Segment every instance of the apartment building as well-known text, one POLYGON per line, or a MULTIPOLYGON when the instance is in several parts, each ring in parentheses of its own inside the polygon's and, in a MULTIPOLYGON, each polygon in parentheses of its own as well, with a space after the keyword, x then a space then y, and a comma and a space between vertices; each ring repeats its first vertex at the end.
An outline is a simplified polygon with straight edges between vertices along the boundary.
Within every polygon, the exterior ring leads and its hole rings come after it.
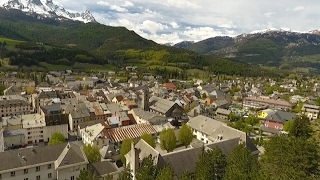
POLYGON ((35 86, 35 82, 32 80, 26 79, 10 78, 0 78, 0 84, 4 85, 5 87, 14 86, 18 88, 19 89, 25 89, 30 86, 36 87, 35 86))
POLYGON ((6 96, 0 96, 0 115, 1 117, 12 116, 22 115, 31 113, 31 108, 29 102, 26 101, 26 99, 19 95, 10 95, 6 96))
POLYGON ((307 116, 310 120, 314 120, 318 119, 320 110, 320 106, 312 105, 308 104, 304 104, 302 107, 301 112, 301 114, 303 114, 307 116))
POLYGON ((80 173, 80 169, 84 169, 87 167, 88 161, 82 149, 81 144, 73 143, 64 143, 56 145, 43 146, 6 151, 0 153, 0 179, 11 180, 66 180, 76 180, 80 173))
POLYGON ((58 96, 55 90, 45 91, 43 90, 41 91, 37 94, 32 94, 32 106, 35 113, 38 113, 39 109, 40 106, 44 106, 47 105, 48 101, 49 102, 53 100, 51 99, 58 98, 58 96))
POLYGON ((41 142, 46 142, 44 141, 48 138, 47 136, 47 132, 46 125, 45 121, 41 115, 37 114, 32 114, 28 115, 23 115, 22 118, 22 123, 25 135, 25 142, 28 144, 38 143, 41 142))
POLYGON ((243 103, 242 101, 243 108, 252 108, 257 109, 262 108, 266 109, 267 108, 278 110, 288 110, 292 109, 294 105, 284 100, 280 100, 280 99, 277 100, 268 98, 258 97, 247 97, 243 98, 243 103))

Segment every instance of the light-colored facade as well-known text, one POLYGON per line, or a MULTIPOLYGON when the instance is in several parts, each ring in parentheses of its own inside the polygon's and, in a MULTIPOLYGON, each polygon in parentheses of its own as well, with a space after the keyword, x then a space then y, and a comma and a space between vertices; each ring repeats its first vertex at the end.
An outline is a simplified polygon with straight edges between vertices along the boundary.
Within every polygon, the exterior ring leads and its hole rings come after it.
POLYGON ((51 137, 54 132, 58 132, 62 134, 65 138, 66 140, 68 137, 68 124, 58 124, 60 125, 47 126, 43 129, 45 129, 44 132, 47 132, 46 138, 48 138, 43 141, 48 142, 49 142, 49 141, 51 137))
POLYGON ((304 104, 301 110, 301 114, 303 114, 307 116, 310 120, 314 120, 318 119, 320 110, 320 106, 311 105, 307 104, 304 104))
POLYGON ((2 127, 2 123, 0 120, 0 152, 3 152, 4 150, 4 143, 5 145, 3 133, 4 129, 2 127))
POLYGON ((24 130, 22 129, 18 129, 20 130, 4 131, 3 135, 4 137, 4 143, 5 147, 8 147, 17 145, 21 145, 25 143, 24 130))
POLYGON ((22 96, 16 95, 10 95, 8 96, 1 96, 0 99, 0 115, 1 117, 14 116, 25 114, 29 114, 31 113, 31 109, 30 105, 22 96))
POLYGON ((48 139, 47 132, 46 124, 45 121, 41 115, 37 114, 29 114, 31 115, 26 115, 22 116, 22 123, 25 134, 25 142, 28 144, 38 143, 41 142, 45 142, 46 139, 48 139))
POLYGON ((6 87, 13 86, 15 86, 20 89, 25 89, 30 86, 35 86, 35 82, 31 80, 27 79, 10 78, 0 78, 0 84, 2 84, 6 87))
POLYGON ((64 143, 62 144, 21 149, 8 151, 0 153, 0 179, 11 180, 55 180, 59 179, 64 180, 76 180, 80 173, 80 169, 84 169, 87 167, 88 161, 82 149, 82 147, 77 144, 71 143, 64 143))
POLYGON ((243 103, 242 101, 243 108, 252 108, 256 109, 263 108, 269 108, 277 110, 288 110, 292 109, 293 105, 290 103, 284 100, 278 100, 270 99, 262 97, 247 97, 243 98, 243 103))
POLYGON ((102 131, 104 130, 105 126, 100 123, 90 126, 88 126, 82 129, 80 129, 80 134, 82 138, 82 140, 84 144, 88 144, 96 146, 100 149, 105 145, 107 145, 109 144, 109 140, 105 138, 103 133, 102 131))

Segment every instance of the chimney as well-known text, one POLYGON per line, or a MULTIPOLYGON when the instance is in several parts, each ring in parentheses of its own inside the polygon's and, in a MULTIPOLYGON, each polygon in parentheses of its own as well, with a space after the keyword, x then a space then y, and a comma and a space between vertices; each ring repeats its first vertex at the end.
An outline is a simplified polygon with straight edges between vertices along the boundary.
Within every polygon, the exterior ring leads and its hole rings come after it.
POLYGON ((131 169, 133 173, 133 180, 136 180, 136 171, 139 167, 139 154, 138 149, 134 147, 134 143, 132 140, 131 145, 131 162, 129 162, 133 165, 131 167, 133 168, 131 169))

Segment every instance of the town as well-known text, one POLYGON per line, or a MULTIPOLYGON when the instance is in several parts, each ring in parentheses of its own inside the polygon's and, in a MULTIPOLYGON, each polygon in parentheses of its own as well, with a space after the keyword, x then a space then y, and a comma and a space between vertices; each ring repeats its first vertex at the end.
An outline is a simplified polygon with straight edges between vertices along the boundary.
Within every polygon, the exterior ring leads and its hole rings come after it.
POLYGON ((306 77, 298 75, 292 75, 286 78, 244 77, 213 75, 208 78, 188 78, 188 80, 166 79, 160 76, 147 73, 137 76, 138 67, 132 66, 127 66, 122 73, 115 71, 75 72, 71 70, 42 72, 2 72, 0 82, 3 94, 0 98, 0 179, 22 179, 26 180, 35 179, 69 179, 74 180, 81 177, 81 171, 87 170, 100 179, 118 179, 124 176, 124 172, 129 171, 132 178, 137 179, 139 166, 144 158, 153 157, 152 161, 157 167, 164 168, 169 164, 176 178, 180 178, 186 172, 192 174, 196 173, 198 158, 204 149, 208 150, 218 148, 228 157, 237 146, 244 145, 257 160, 266 151, 262 143, 277 135, 288 134, 292 123, 298 116, 306 117, 310 122, 314 132, 318 132, 320 104, 319 98, 320 86, 320 79, 315 77, 306 77), (173 132, 174 141, 173 146, 164 144, 170 140, 165 139, 165 132, 168 138, 169 132, 173 132), (98 156, 93 158, 86 148, 98 151, 98 156), (191 139, 183 138, 189 134, 183 134, 184 130, 189 130, 192 134, 191 139), (123 73, 128 76, 123 78, 123 73), (151 141, 145 140, 151 137, 151 141))

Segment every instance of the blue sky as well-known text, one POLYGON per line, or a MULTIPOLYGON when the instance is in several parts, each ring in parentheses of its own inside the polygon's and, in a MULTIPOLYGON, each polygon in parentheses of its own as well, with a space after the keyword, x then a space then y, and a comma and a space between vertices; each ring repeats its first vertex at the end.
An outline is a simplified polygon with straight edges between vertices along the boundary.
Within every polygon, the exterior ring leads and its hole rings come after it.
POLYGON ((320 7, 320 1, 312 0, 305 1, 297 0, 219 0, 89 0, 79 0, 75 1, 67 0, 53 0, 53 2, 63 6, 66 10, 81 12, 85 10, 90 10, 98 22, 108 25, 115 26, 123 26, 134 31, 144 38, 153 40, 158 43, 174 43, 186 40, 197 41, 216 36, 225 36, 223 35, 233 36, 245 33, 249 33, 255 30, 260 30, 268 28, 274 28, 279 29, 283 28, 305 32, 312 30, 319 29, 320 21, 320 12, 317 7, 320 7))

